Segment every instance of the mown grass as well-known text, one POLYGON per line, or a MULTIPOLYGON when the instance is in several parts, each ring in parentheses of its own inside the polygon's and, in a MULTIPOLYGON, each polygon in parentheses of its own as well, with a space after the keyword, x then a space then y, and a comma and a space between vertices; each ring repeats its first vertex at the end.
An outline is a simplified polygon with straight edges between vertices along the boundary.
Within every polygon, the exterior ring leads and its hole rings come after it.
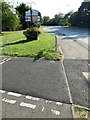
POLYGON ((39 40, 27 41, 25 36, 23 35, 23 31, 16 31, 12 32, 3 32, 2 36, 1 35, 0 37, 2 37, 2 41, 1 40, 0 38, 0 42, 2 42, 2 46, 1 44, 2 50, 1 54, 0 52, 1 55, 14 56, 32 57, 36 57, 39 58, 43 57, 47 59, 58 60, 62 59, 61 58, 61 53, 56 51, 55 50, 54 45, 55 47, 55 43, 54 36, 52 34, 48 33, 47 33, 43 31, 42 32, 39 36, 39 40))

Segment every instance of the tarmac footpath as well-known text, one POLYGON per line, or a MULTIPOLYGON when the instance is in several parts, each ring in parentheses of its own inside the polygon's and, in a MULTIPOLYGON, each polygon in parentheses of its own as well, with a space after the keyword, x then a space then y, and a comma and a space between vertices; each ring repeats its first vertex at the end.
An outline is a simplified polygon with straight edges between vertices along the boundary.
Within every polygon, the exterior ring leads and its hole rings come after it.
POLYGON ((89 69, 88 56, 88 49, 83 46, 74 40, 72 39, 70 39, 65 36, 59 36, 57 39, 57 41, 60 46, 64 56, 63 60, 63 64, 65 71, 68 83, 70 90, 72 101, 73 104, 78 105, 85 107, 90 110, 90 107, 88 103, 89 94, 88 93, 88 89, 90 86, 89 80, 87 75, 89 74, 88 67, 89 69))

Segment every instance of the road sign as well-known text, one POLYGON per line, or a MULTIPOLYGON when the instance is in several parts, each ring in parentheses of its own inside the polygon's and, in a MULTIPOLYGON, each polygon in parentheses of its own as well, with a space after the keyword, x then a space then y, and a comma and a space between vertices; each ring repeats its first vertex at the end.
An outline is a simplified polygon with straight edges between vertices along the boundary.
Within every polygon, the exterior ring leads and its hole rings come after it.
MULTIPOLYGON (((38 16, 38 11, 36 10, 32 10, 32 16, 38 16)), ((29 10, 25 12, 25 16, 31 16, 31 11, 29 10)))
MULTIPOLYGON (((32 16, 33 21, 35 22, 39 22, 40 20, 40 16, 32 16)), ((31 17, 30 16, 26 16, 25 19, 25 21, 31 21, 31 17)))
MULTIPOLYGON (((39 13, 37 10, 33 10, 32 8, 32 18, 34 22, 39 22, 40 20, 40 16, 38 16, 38 12, 39 13)), ((25 21, 31 21, 31 11, 29 10, 25 12, 25 21)))

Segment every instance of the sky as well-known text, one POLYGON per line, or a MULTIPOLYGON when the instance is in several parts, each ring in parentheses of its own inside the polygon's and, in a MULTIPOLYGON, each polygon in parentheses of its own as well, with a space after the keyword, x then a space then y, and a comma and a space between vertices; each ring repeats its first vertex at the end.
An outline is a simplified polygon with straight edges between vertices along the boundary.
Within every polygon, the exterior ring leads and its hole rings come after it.
POLYGON ((18 1, 18 4, 23 2, 27 4, 28 5, 30 5, 31 4, 33 9, 35 9, 39 11, 40 13, 41 11, 41 15, 44 16, 50 16, 48 17, 53 18, 55 14, 61 13, 65 14, 69 12, 70 10, 77 11, 81 4, 84 0, 8 0, 10 2, 14 2, 14 5, 16 5, 17 1, 18 1), (32 3, 33 2, 35 3, 32 3))

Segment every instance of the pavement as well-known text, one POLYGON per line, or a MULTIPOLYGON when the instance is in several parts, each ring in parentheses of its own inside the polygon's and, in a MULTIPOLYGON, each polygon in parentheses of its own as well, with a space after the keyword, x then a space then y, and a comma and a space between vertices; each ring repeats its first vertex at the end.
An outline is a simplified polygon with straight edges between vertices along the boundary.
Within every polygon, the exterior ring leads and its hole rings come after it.
POLYGON ((11 57, 5 58, 7 57, 2 57, 2 59, 0 63, 0 66, 2 66, 2 86, 0 86, 2 97, 2 114, 3 118, 55 118, 71 118, 75 117, 73 111, 73 104, 78 105, 85 107, 90 108, 88 104, 88 88, 90 84, 89 83, 86 77, 83 73, 88 73, 88 65, 89 67, 88 60, 88 50, 81 45, 77 43, 73 40, 65 39, 65 37, 61 36, 59 37, 58 38, 58 44, 60 44, 60 46, 63 52, 64 56, 64 60, 62 61, 57 62, 53 61, 49 61, 42 59, 34 61, 34 59, 32 58, 23 58, 25 57, 20 58, 14 57, 15 58, 11 57))
POLYGON ((44 99, 33 97, 28 95, 26 96, 18 93, 12 92, 0 91, 1 92, 0 95, 2 92, 2 118, 70 118, 74 117, 72 115, 72 109, 70 104, 67 104, 59 102, 52 101, 44 99))
POLYGON ((0 88, 2 96, 2 116, 5 118, 14 118, 18 117, 22 118, 22 117, 26 118, 30 117, 30 118, 34 117, 38 118, 42 117, 40 118, 73 118, 73 114, 71 102, 67 82, 65 78, 64 71, 62 64, 62 62, 49 61, 42 59, 36 61, 32 58, 27 58, 21 57, 23 58, 15 57, 2 57, 0 64, 2 65, 2 86, 0 86, 0 88), (22 94, 20 95, 25 97, 21 97, 18 100, 18 94, 22 94), (29 96, 29 101, 26 100, 27 96, 29 96), (36 109, 32 109, 32 106, 38 106, 34 108, 36 109), (11 93, 12 96, 9 95, 8 92, 12 92, 11 93), (63 104, 63 105, 61 108, 60 105, 63 104), (38 97, 39 99, 37 103, 37 101, 38 97), (33 99, 33 103, 32 101, 31 99, 33 99), (47 105, 48 102, 48 107, 47 105))
POLYGON ((64 55, 64 59, 63 62, 65 70, 69 85, 70 89, 73 102, 75 104, 87 107, 88 108, 90 108, 89 104, 88 103, 88 99, 89 95, 88 92, 88 88, 90 85, 89 81, 83 73, 88 73, 89 64, 88 61, 88 49, 84 47, 80 44, 79 44, 73 40, 69 39, 65 39, 65 37, 58 38, 58 44, 60 44, 60 46, 64 55))

